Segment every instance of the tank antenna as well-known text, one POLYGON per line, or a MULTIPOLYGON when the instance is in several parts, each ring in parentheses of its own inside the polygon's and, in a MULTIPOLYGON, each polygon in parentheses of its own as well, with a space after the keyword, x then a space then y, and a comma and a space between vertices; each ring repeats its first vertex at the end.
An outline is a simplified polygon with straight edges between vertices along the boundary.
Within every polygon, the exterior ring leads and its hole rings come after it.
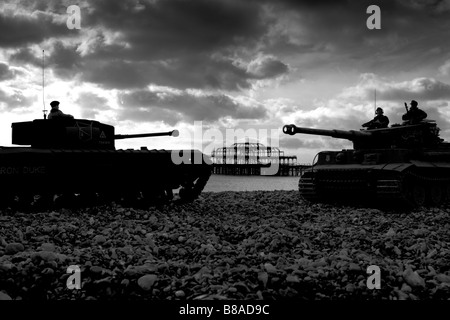
POLYGON ((44 92, 45 84, 45 54, 43 49, 42 52, 42 89, 43 107, 44 107, 43 111, 44 115, 44 119, 48 118, 47 117, 47 112, 45 104, 44 92))
POLYGON ((376 112, 376 90, 375 88, 374 97, 375 103, 374 107, 375 109, 375 114, 376 112))

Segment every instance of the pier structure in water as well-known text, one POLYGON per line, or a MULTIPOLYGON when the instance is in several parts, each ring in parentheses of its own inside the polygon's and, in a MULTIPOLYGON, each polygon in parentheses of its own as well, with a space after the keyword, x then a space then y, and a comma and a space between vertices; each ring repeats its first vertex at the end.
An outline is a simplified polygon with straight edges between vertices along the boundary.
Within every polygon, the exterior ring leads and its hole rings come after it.
POLYGON ((213 163, 213 173, 217 174, 236 175, 265 175, 265 171, 273 164, 278 164, 277 176, 299 176, 305 168, 310 167, 310 164, 297 164, 297 156, 293 155, 285 155, 283 151, 276 147, 265 146, 259 142, 248 142, 241 143, 235 143, 228 147, 215 148, 210 156, 213 163))

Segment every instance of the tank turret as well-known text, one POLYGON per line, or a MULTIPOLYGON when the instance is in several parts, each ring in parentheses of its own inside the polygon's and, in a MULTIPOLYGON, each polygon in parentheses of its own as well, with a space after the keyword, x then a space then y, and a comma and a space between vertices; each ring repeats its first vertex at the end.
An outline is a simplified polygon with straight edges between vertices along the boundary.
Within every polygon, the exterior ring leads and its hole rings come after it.
POLYGON ((101 123, 93 120, 66 118, 55 118, 57 119, 45 120, 40 119, 32 121, 12 123, 12 144, 21 145, 30 145, 34 148, 66 148, 73 149, 77 148, 88 149, 106 149, 115 150, 114 140, 135 138, 165 136, 172 136, 177 137, 179 134, 177 130, 166 132, 131 134, 115 134, 113 126, 101 123))
POLYGON ((298 127, 292 124, 283 126, 283 133, 291 135, 300 134, 307 134, 325 136, 341 139, 346 139, 352 141, 355 150, 362 149, 387 148, 419 148, 435 146, 443 141, 439 137, 439 129, 434 121, 428 120, 417 124, 409 125, 395 125, 388 128, 354 131, 356 130, 330 130, 298 127))

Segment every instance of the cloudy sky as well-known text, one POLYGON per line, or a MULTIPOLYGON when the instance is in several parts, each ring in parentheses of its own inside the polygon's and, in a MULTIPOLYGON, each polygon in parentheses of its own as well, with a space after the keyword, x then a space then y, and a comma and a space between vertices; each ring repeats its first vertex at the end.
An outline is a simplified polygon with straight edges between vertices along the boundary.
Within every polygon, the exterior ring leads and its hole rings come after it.
POLYGON ((293 123, 299 126, 333 129, 361 129, 360 124, 373 118, 375 88, 377 93, 377 106, 382 106, 391 123, 401 123, 401 116, 405 111, 403 103, 415 99, 428 114, 428 118, 437 120, 443 138, 450 141, 450 0, 345 1, 191 0, 126 0, 74 1, 2 0, 0 6, 0 145, 11 145, 10 123, 41 118, 44 102, 48 110, 51 100, 59 100, 61 110, 78 118, 94 119, 114 125, 117 133, 155 132, 176 128, 182 134, 177 138, 153 138, 116 142, 118 148, 132 148, 145 145, 151 148, 189 148, 197 146, 220 147, 224 142, 210 136, 194 140, 195 122, 202 121, 202 131, 219 130, 225 135, 226 129, 257 130, 278 130, 280 147, 288 154, 297 155, 300 163, 308 163, 319 150, 349 148, 352 144, 343 140, 302 135, 288 136, 281 132, 283 125, 293 123), (368 29, 366 23, 371 14, 365 11, 373 3, 381 9, 381 29, 368 29), (66 10, 72 4, 80 7, 80 29, 68 28, 67 23, 72 17, 66 10), (45 65, 45 89, 43 95, 42 86, 43 49, 45 65))

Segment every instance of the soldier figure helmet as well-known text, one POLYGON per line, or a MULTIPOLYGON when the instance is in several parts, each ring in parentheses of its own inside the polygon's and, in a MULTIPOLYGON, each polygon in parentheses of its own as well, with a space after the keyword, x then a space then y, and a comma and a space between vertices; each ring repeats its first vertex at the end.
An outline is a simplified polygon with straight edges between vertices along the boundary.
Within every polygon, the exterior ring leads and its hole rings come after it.
POLYGON ((50 103, 51 107, 58 107, 60 103, 59 101, 53 101, 50 103))

